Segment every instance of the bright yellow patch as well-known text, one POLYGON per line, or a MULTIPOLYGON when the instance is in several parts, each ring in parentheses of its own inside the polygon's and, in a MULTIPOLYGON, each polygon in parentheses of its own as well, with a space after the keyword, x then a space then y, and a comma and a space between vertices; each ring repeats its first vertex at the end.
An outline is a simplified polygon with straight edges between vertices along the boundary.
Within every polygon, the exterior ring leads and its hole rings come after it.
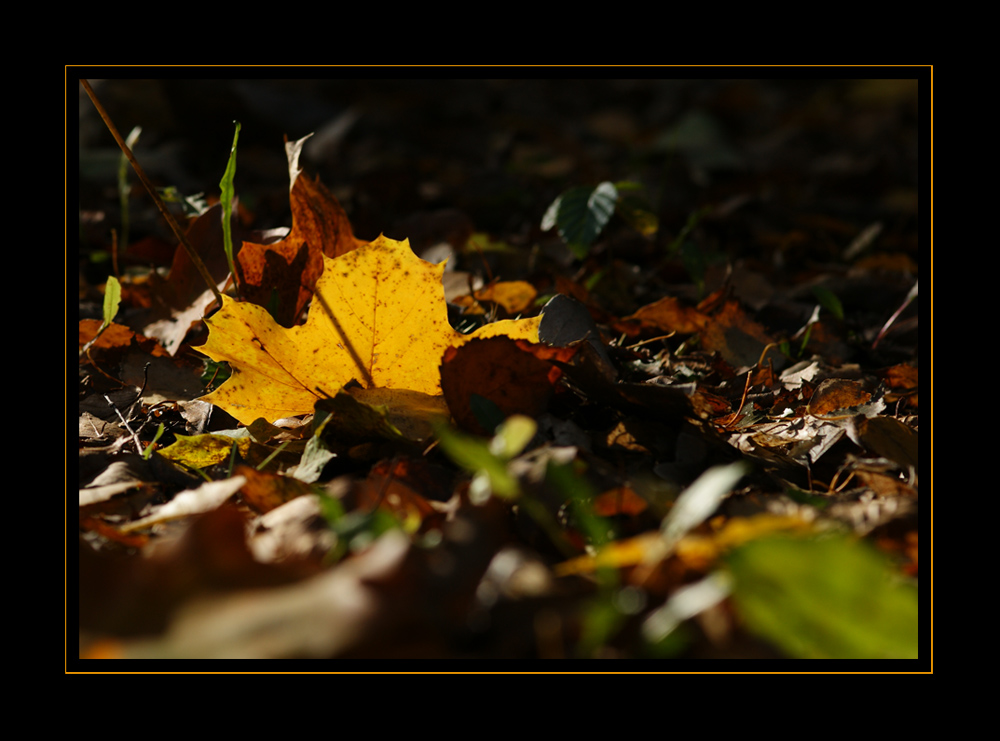
POLYGON ((470 335, 462 335, 449 325, 442 281, 444 265, 433 265, 415 256, 406 240, 399 242, 381 236, 369 244, 333 259, 324 257, 324 270, 318 281, 305 324, 287 329, 276 323, 262 307, 224 297, 223 308, 207 321, 210 331, 206 344, 197 349, 215 361, 229 361, 233 374, 221 388, 202 398, 224 409, 245 425, 260 417, 270 420, 312 412, 316 399, 332 396, 353 379, 366 388, 400 389, 438 396, 441 392, 439 364, 445 349, 475 337, 508 336, 538 343, 539 318, 491 323, 470 335))

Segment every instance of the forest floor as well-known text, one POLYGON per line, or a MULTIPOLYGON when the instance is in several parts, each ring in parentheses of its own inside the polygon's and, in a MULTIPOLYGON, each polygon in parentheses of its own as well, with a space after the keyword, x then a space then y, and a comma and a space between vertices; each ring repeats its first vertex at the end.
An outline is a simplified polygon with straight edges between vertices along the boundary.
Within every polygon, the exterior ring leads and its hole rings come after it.
MULTIPOLYGON (((122 137, 140 126, 134 155, 154 183, 189 199, 171 207, 228 299, 222 311, 130 167, 121 197, 120 152, 81 86, 79 93, 79 553, 69 557, 67 662, 77 671, 103 671, 96 658, 471 659, 469 670, 497 670, 496 658, 659 658, 658 671, 690 666, 683 660, 804 658, 911 659, 900 670, 927 669, 930 621, 917 628, 919 531, 929 536, 930 506, 918 517, 918 265, 929 240, 927 207, 918 212, 919 165, 928 165, 930 130, 917 145, 930 75, 921 80, 90 80, 122 137), (413 351, 381 382, 378 351, 342 379, 330 369, 357 351, 330 333, 314 341, 307 381, 293 370, 322 315, 342 317, 370 298, 334 297, 333 265, 345 276, 367 273, 399 313, 381 321, 408 332, 413 351), (403 242, 430 264, 447 256, 443 300, 415 298, 422 288, 377 261, 403 242), (233 245, 242 252, 235 284, 229 277, 217 204, 238 121, 233 245), (277 397, 278 377, 256 365, 262 352, 318 398, 293 402, 277 397), (114 322, 99 333, 112 276, 121 288, 114 322), (455 338, 484 326, 493 339, 455 338), (284 146, 308 136, 294 162, 284 146), (251 334, 222 339, 240 321, 251 334), (361 386, 390 390, 374 402, 361 386), (302 170, 290 191, 290 166, 302 170)), ((407 275, 439 285, 439 269, 417 260, 407 275)), ((924 538, 924 596, 929 595, 929 541, 924 538)), ((430 662, 389 666, 435 671, 446 665, 430 662)), ((358 667, 334 661, 320 671, 358 667)))

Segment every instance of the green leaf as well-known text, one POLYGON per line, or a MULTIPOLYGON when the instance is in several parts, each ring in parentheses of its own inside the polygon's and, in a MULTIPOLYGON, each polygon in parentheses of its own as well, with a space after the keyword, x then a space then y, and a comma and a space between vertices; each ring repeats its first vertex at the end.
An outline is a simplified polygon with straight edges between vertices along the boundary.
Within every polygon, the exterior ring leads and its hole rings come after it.
POLYGON ((322 429, 327 421, 331 419, 333 415, 327 415, 307 443, 298 464, 291 475, 298 480, 308 483, 313 483, 318 481, 326 464, 331 460, 336 457, 336 453, 329 449, 322 436, 322 429))
POLYGON ((510 416, 497 427, 495 436, 490 442, 489 450, 503 460, 509 460, 520 454, 532 440, 537 430, 537 423, 530 417, 515 414, 510 416))
POLYGON ((153 439, 144 449, 142 455, 143 460, 149 460, 152 454, 155 445, 163 434, 165 430, 165 426, 161 423, 158 427, 153 439))
POLYGON ((821 286, 813 286, 812 291, 821 306, 840 320, 844 320, 844 313, 842 305, 838 297, 830 290, 821 286))
POLYGON ((569 189, 556 199, 550 206, 543 217, 541 227, 544 231, 557 226, 561 238, 579 258, 585 257, 591 245, 607 224, 614 212, 618 198, 618 191, 614 183, 605 181, 592 188, 584 186, 569 189))
POLYGON ((733 578, 733 599, 740 616, 751 631, 766 639, 790 656, 798 658, 918 658, 917 589, 897 578, 888 559, 866 543, 839 536, 812 538, 774 537, 756 540, 737 548, 727 556, 726 561, 733 578))
POLYGON ((101 331, 111 324, 118 312, 121 298, 121 287, 119 281, 113 276, 109 276, 106 282, 103 309, 103 322, 101 327, 101 331))
POLYGON ((512 499, 519 495, 520 489, 517 480, 507 469, 507 461, 493 453, 490 448, 490 440, 464 434, 445 425, 436 427, 436 433, 443 451, 456 463, 477 476, 479 487, 483 487, 487 490, 481 492, 484 497, 495 494, 503 498, 512 499))
POLYGON ((224 175, 220 183, 222 210, 222 221, 224 241, 224 247, 230 271, 235 280, 236 272, 233 257, 233 250, 231 229, 232 205, 234 194, 234 188, 233 184, 236 170, 236 156, 238 137, 241 126, 239 122, 235 122, 236 126, 231 152, 224 175))

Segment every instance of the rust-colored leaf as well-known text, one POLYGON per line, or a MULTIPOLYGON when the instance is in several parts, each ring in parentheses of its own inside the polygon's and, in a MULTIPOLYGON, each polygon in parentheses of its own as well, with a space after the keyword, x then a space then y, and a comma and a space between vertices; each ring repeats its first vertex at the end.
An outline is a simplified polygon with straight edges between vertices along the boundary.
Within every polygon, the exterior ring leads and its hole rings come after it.
POLYGON ((290 202, 293 223, 290 233, 283 240, 267 245, 244 242, 236 259, 242 294, 247 301, 262 306, 274 307, 274 316, 281 326, 290 327, 295 323, 312 294, 323 268, 323 256, 338 257, 366 243, 362 240, 355 238, 348 218, 338 201, 319 180, 313 180, 298 170, 298 157, 305 139, 286 144, 291 181, 290 202))
MULTIPOLYGON (((98 350, 110 352, 127 350, 133 343, 150 354, 157 357, 164 357, 168 355, 159 344, 154 340, 137 333, 124 326, 112 323, 105 330, 97 340, 90 348, 91 355, 96 355, 98 350)), ((85 319, 79 321, 79 344, 81 348, 94 338, 102 323, 99 319, 85 319)))
POLYGON ((620 515, 627 515, 634 516, 640 514, 648 508, 648 503, 632 489, 626 486, 620 486, 600 494, 594 501, 594 513, 605 518, 620 515))
POLYGON ((623 319, 616 328, 633 336, 644 330, 650 329, 660 332, 676 332, 682 334, 693 334, 702 330, 708 322, 707 317, 697 309, 683 304, 678 298, 668 296, 641 308, 631 315, 623 319))
POLYGON ((276 508, 293 499, 311 492, 310 486, 306 483, 292 477, 266 472, 259 472, 250 466, 240 465, 234 471, 234 475, 246 477, 246 482, 240 490, 240 494, 246 502, 259 512, 264 513, 276 508))
POLYGON ((426 464, 418 460, 401 459, 397 461, 383 461, 373 466, 366 480, 359 482, 352 490, 356 506, 365 511, 369 511, 378 507, 391 511, 409 530, 443 521, 444 513, 433 506, 428 494, 440 499, 443 492, 440 483, 434 481, 426 464))
POLYGON ((459 347, 448 348, 444 354, 441 366, 441 381, 442 389, 452 415, 460 427, 480 435, 492 434, 493 430, 484 430, 477 419, 471 403, 472 394, 476 394, 495 404, 504 418, 514 414, 536 416, 545 410, 561 371, 551 361, 569 362, 577 348, 560 348, 526 342, 505 337, 472 340, 459 347))
MULTIPOLYGON (((707 349, 716 351, 733 367, 752 367, 762 361, 766 363, 766 357, 762 357, 765 347, 775 342, 763 327, 748 317, 738 302, 734 300, 727 300, 718 313, 714 314, 702 332, 702 344, 707 349)), ((767 351, 775 362, 782 357, 775 347, 767 351)))
POLYGON ((849 409, 867 403, 871 398, 871 394, 864 390, 859 382, 849 379, 834 379, 825 379, 813 393, 808 405, 808 412, 815 416, 825 416, 841 410, 849 409))

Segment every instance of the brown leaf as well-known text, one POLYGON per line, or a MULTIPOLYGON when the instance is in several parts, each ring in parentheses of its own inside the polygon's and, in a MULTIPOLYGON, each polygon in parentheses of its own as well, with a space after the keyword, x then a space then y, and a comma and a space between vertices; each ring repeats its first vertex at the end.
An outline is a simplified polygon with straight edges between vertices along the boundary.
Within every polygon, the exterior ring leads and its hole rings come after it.
MULTIPOLYGON (((767 363, 767 358, 762 356, 765 347, 774 342, 763 326, 750 319, 736 300, 727 300, 719 312, 713 315, 702 333, 702 344, 707 349, 719 352, 728 364, 736 368, 757 366, 758 362, 767 363)), ((774 365, 779 367, 785 361, 776 348, 768 349, 768 356, 772 358, 774 365)))
MULTIPOLYGON (((168 355, 161 346, 154 340, 139 334, 124 326, 112 323, 105 330, 90 348, 91 356, 96 358, 99 352, 106 353, 124 352, 134 344, 142 350, 155 357, 164 357, 168 355)), ((99 319, 85 319, 79 321, 79 343, 80 349, 95 337, 102 323, 99 319)))
POLYGON ((600 494, 594 501, 594 513, 599 516, 608 517, 619 515, 628 515, 632 516, 640 514, 648 508, 648 503, 632 489, 626 486, 620 486, 600 494))
POLYGON ((245 241, 236 258, 242 295, 248 302, 267 307, 272 305, 272 295, 278 303, 273 317, 284 327, 293 326, 311 297, 317 281, 323 270, 323 256, 338 257, 367 243, 354 237, 348 217, 336 199, 318 179, 314 181, 298 170, 298 156, 304 139, 285 146, 288 154, 291 182, 290 203, 292 215, 292 228, 287 237, 275 243, 264 245, 245 241))
POLYGON ((634 336, 644 330, 654 330, 658 332, 676 332, 682 334, 693 334, 703 329, 708 321, 707 317, 697 309, 683 304, 679 299, 668 296, 641 308, 617 324, 615 328, 634 336))
POLYGON ((472 410, 471 395, 476 394, 494 403, 505 418, 513 414, 536 416, 546 409, 554 385, 561 375, 561 371, 550 361, 568 362, 575 353, 575 348, 557 348, 499 336, 485 339, 475 339, 459 347, 446 349, 441 364, 441 387, 451 413, 461 428, 483 435, 491 434, 493 430, 483 430, 472 410))
POLYGON ((246 482, 240 490, 240 494, 246 502, 259 512, 263 513, 273 510, 291 500, 311 492, 310 485, 292 477, 268 472, 259 472, 249 466, 241 465, 235 468, 234 475, 246 477, 246 482))
POLYGON ((871 400, 871 394, 866 391, 859 382, 849 379, 831 378, 823 381, 813 393, 808 405, 808 413, 814 416, 824 416, 839 411, 859 406, 871 400))
MULTIPOLYGON (((198 326, 206 311, 215 301, 215 295, 191 260, 186 249, 180 245, 176 245, 169 274, 164 280, 155 272, 151 273, 146 287, 150 294, 151 313, 141 321, 143 334, 158 339, 170 355, 175 355, 189 332, 198 326)), ((225 255, 221 214, 222 204, 216 204, 191 222, 186 231, 186 238, 193 249, 200 256, 216 285, 222 288, 229 276, 229 268, 225 255)), ((269 233, 245 229, 234 217, 231 221, 233 242, 237 245, 245 239, 266 240, 269 233)))
POLYGON ((422 462, 403 459, 396 461, 383 461, 373 466, 366 480, 357 484, 352 491, 357 507, 365 512, 380 507, 392 513, 408 527, 427 526, 432 523, 441 524, 444 516, 436 511, 424 493, 429 488, 438 494, 436 486, 425 478, 427 472, 422 462))

